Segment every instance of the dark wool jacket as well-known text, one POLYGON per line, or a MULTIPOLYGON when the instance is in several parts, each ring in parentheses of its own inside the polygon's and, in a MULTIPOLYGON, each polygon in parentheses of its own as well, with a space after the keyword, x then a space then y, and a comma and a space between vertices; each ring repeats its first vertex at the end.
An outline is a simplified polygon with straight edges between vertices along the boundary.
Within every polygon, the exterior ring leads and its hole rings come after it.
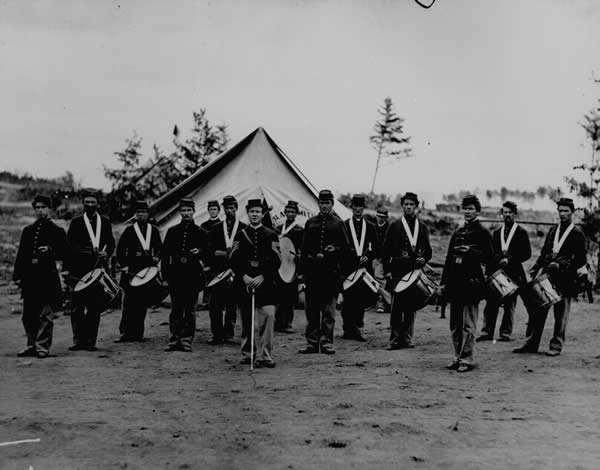
MULTIPOLYGON (((501 235, 502 227, 495 230, 492 235, 493 249, 493 258, 488 271, 492 273, 500 267, 499 263, 504 257, 508 258, 508 264, 503 269, 512 280, 519 285, 526 283, 526 276, 522 264, 531 257, 531 248, 528 233, 522 226, 518 225, 515 232, 508 249, 506 256, 502 253, 501 242, 501 235)), ((507 237, 509 230, 502 236, 507 237)))
POLYGON ((209 219, 201 223, 200 226, 202 228, 209 234, 213 227, 222 223, 221 219, 218 218, 214 220, 209 219))
POLYGON ((174 287, 196 288, 201 289, 204 284, 203 264, 206 259, 208 251, 208 242, 206 232, 193 222, 182 222, 168 229, 162 248, 162 254, 161 269, 163 277, 174 287), (200 251, 194 255, 189 252, 195 248, 200 251))
MULTIPOLYGON (((229 256, 221 256, 215 255, 215 251, 227 251, 225 237, 223 231, 222 220, 221 223, 214 225, 211 230, 208 237, 209 241, 209 255, 208 262, 214 275, 216 275, 226 270, 230 265, 229 256)), ((228 234, 231 234, 235 221, 231 222, 227 221, 228 234)), ((237 233, 239 234, 241 230, 247 226, 247 225, 240 221, 238 227, 237 233)))
MULTIPOLYGON (((107 268, 108 260, 115 250, 115 241, 113 235, 111 221, 107 218, 101 215, 101 228, 99 250, 104 250, 108 256, 103 263, 98 263, 98 258, 93 249, 92 242, 89 235, 82 215, 72 219, 68 230, 67 236, 70 247, 70 253, 65 262, 64 269, 69 271, 72 276, 80 278, 87 273, 97 267, 102 267, 107 268)), ((93 217, 90 221, 93 230, 95 230, 95 218, 93 217)))
MULTIPOLYGON (((151 231, 150 248, 148 252, 144 250, 132 224, 126 228, 121 236, 117 245, 116 254, 120 267, 129 267, 128 271, 129 275, 134 275, 142 269, 152 265, 154 257, 161 258, 162 243, 159 231, 155 226, 151 225, 151 231)), ((141 234, 145 237, 146 233, 146 227, 140 227, 141 234)))
POLYGON ((68 253, 68 244, 65 231, 49 219, 39 220, 23 229, 14 265, 13 280, 21 282, 21 291, 23 298, 34 298, 41 301, 50 303, 52 307, 57 307, 60 302, 62 291, 61 284, 56 266, 56 260, 64 260, 68 253), (48 246, 49 250, 43 253, 38 250, 42 246, 48 246))
MULTIPOLYGON (((375 224, 375 228, 377 233, 377 236, 379 241, 379 245, 383 250, 383 246, 385 239, 386 234, 390 226, 390 224, 387 220, 383 225, 375 224)), ((381 256, 383 256, 383 253, 380 253, 381 256)))
MULTIPOLYGON (((422 257, 427 261, 431 260, 432 256, 432 250, 429 239, 429 231, 427 226, 419 219, 419 230, 415 250, 412 249, 408 236, 400 218, 390 225, 384 240, 383 253, 383 257, 384 273, 392 275, 392 279, 397 281, 409 272, 416 268, 415 262, 418 257, 422 257)), ((407 221, 411 230, 414 230, 414 222, 407 221)))
POLYGON ((349 244, 348 254, 344 263, 345 272, 351 273, 359 268, 359 257, 355 248, 350 229, 350 223, 354 224, 356 232, 357 239, 360 239, 362 224, 362 220, 365 220, 366 226, 365 240, 363 248, 363 255, 369 259, 369 263, 365 266, 368 271, 372 273, 372 260, 380 257, 381 249, 375 226, 366 219, 356 220, 352 217, 344 222, 344 224, 349 244))
POLYGON ((475 303, 480 301, 484 295, 485 279, 482 265, 489 266, 493 258, 492 237, 489 231, 483 227, 478 219, 457 229, 452 236, 450 242, 441 281, 445 288, 444 294, 448 300, 454 302, 475 303), (468 252, 463 254, 455 250, 460 246, 468 246, 468 252))

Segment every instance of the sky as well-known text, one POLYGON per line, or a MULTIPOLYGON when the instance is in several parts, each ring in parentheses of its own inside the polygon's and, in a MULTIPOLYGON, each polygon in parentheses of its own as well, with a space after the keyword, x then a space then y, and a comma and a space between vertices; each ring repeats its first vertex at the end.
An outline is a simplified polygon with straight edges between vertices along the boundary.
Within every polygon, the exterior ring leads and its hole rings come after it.
POLYGON ((413 158, 384 162, 374 190, 394 194, 414 190, 433 202, 445 194, 463 189, 512 188, 534 190, 541 185, 559 186, 574 164, 589 160, 590 151, 579 123, 600 97, 600 86, 592 81, 600 75, 600 3, 593 0, 508 2, 493 0, 439 0, 427 11, 411 0, 329 1, 308 0, 196 1, 125 0, 100 2, 91 0, 36 1, 0 0, 0 169, 32 173, 38 176, 58 176, 70 170, 86 186, 109 188, 101 167, 116 164, 114 155, 134 131, 143 138, 143 153, 150 158, 154 142, 167 152, 173 149, 171 131, 176 123, 184 135, 192 126, 192 111, 204 107, 211 122, 228 124, 233 144, 261 125, 319 189, 327 187, 339 192, 366 192, 370 189, 376 155, 368 140, 385 97, 390 96, 412 142, 413 158))

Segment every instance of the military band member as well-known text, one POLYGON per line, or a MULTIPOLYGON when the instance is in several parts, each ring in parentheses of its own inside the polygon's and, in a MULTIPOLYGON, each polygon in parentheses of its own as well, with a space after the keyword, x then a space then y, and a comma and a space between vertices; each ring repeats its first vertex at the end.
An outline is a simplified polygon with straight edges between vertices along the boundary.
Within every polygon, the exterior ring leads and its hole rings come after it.
MULTIPOLYGON (((382 247, 385 239, 385 236, 390 225, 388 218, 388 208, 380 206, 376 212, 376 224, 375 226, 380 247, 382 247)), ((381 258, 376 258, 373 264, 374 272, 374 276, 379 283, 383 285, 384 289, 391 290, 388 285, 384 276, 383 262, 381 258)), ((381 293, 378 296, 376 308, 376 313, 383 313, 390 310, 390 306, 381 293)))
MULTIPOLYGON (((294 314, 294 307, 298 299, 298 288, 299 282, 297 278, 294 281, 288 284, 280 282, 279 287, 279 303, 276 308, 275 325, 275 331, 291 334, 295 332, 292 326, 294 314)), ((296 218, 299 211, 298 202, 289 200, 284 209, 286 219, 283 224, 275 229, 279 237, 288 237, 292 242, 294 247, 297 269, 300 257, 303 234, 303 228, 297 223, 296 218)))
POLYGON ((179 210, 181 217, 181 222, 168 230, 163 243, 161 268, 164 280, 168 282, 169 290, 172 304, 169 322, 171 336, 166 351, 178 351, 191 352, 195 331, 195 308, 198 300, 199 292, 204 288, 204 275, 203 262, 207 256, 208 246, 207 233, 194 222, 195 203, 192 199, 185 198, 180 201, 179 210))
MULTIPOLYGON (((222 204, 225 215, 225 220, 212 228, 209 237, 209 243, 211 255, 210 265, 213 274, 217 275, 230 267, 230 256, 237 233, 247 225, 237 219, 238 203, 234 196, 229 195, 224 197, 222 204)), ((234 331, 237 315, 237 289, 224 283, 211 290, 209 309, 212 337, 208 344, 233 343, 234 331)))
MULTIPOLYGON (((517 204, 511 201, 505 201, 502 208, 503 225, 492 233, 492 240, 494 257, 489 271, 493 272, 500 268, 518 285, 522 286, 527 282, 522 264, 531 257, 531 250, 529 237, 525 229, 514 220, 517 214, 517 204)), ((483 313, 483 323, 482 334, 478 337, 477 341, 493 340, 496 322, 500 305, 502 305, 504 310, 501 324, 499 341, 510 341, 512 333, 517 294, 516 293, 505 298, 500 304, 487 300, 483 313)))
MULTIPOLYGON (((391 285, 397 284, 401 278, 413 270, 424 267, 433 255, 429 239, 429 232, 427 227, 417 216, 417 210, 419 206, 419 199, 415 193, 407 192, 401 199, 403 213, 402 217, 390 225, 384 242, 383 253, 384 267, 386 278, 392 279, 391 285)), ((390 340, 387 349, 392 350, 414 347, 412 340, 414 332, 415 311, 394 298, 392 302, 392 309, 390 319, 390 340)))
POLYGON ((207 208, 209 215, 209 219, 200 224, 200 227, 204 229, 209 234, 212 228, 218 225, 223 221, 219 218, 220 206, 219 202, 216 200, 212 200, 207 202, 207 208))
MULTIPOLYGON (((364 195, 355 194, 351 200, 352 217, 344 222, 346 233, 350 235, 351 244, 345 263, 346 272, 351 273, 361 268, 365 268, 371 275, 373 271, 373 260, 380 255, 379 243, 375 226, 362 217, 366 204, 364 195)), ((343 321, 343 334, 342 339, 356 340, 362 342, 367 341, 363 333, 365 306, 360 298, 347 291, 344 295, 344 300, 341 314, 343 321)))
MULTIPOLYGON (((553 306, 555 320, 553 333, 546 356, 557 356, 561 353, 566 337, 566 329, 571 307, 571 301, 578 293, 578 278, 579 274, 586 264, 586 254, 585 237, 582 231, 573 224, 574 202, 569 198, 561 198, 557 203, 557 207, 560 221, 558 225, 551 228, 547 235, 539 257, 530 271, 530 276, 534 279, 540 270, 548 274, 562 296, 562 300, 553 306)), ((529 312, 529 322, 527 330, 527 338, 524 345, 512 352, 519 353, 534 353, 538 350, 549 309, 549 307, 535 312, 529 312)))
POLYGON ((349 244, 343 221, 337 216, 332 213, 334 202, 333 193, 329 190, 321 190, 318 197, 319 214, 309 219, 305 224, 301 258, 306 288, 306 311, 307 323, 305 335, 307 342, 307 347, 299 352, 303 354, 317 353, 334 354, 333 341, 333 334, 335 323, 335 313, 337 297, 340 291, 341 283, 341 272, 340 263, 342 259, 348 252, 349 244))
POLYGON ((455 355, 454 360, 446 367, 462 372, 470 371, 475 365, 473 359, 478 312, 478 304, 484 295, 485 277, 481 266, 490 264, 492 253, 492 244, 491 235, 488 230, 484 228, 478 218, 481 208, 479 200, 474 194, 463 197, 462 207, 465 223, 455 231, 451 238, 441 281, 443 296, 451 303, 450 318, 450 325, 455 355))
POLYGON ((149 207, 147 201, 137 201, 135 205, 135 222, 125 229, 117 245, 116 254, 119 264, 123 270, 125 295, 123 301, 122 315, 119 327, 121 336, 115 342, 144 341, 144 324, 148 306, 147 299, 143 297, 144 292, 130 286, 131 279, 144 268, 151 266, 157 266, 160 260, 162 245, 160 234, 157 228, 149 223, 149 207))
POLYGON ((67 252, 67 241, 65 231, 50 220, 51 199, 43 195, 36 195, 32 203, 37 220, 23 229, 14 266, 13 281, 20 287, 23 300, 23 308, 22 321, 27 337, 27 348, 18 353, 18 357, 33 356, 44 358, 48 356, 52 344, 53 326, 53 312, 59 308, 62 297, 62 291, 60 275, 57 269, 57 261, 63 260, 67 252))
POLYGON ((256 367, 267 367, 271 368, 275 366, 272 356, 272 346, 276 298, 277 294, 276 290, 277 272, 280 260, 277 251, 278 238, 276 232, 262 225, 263 209, 262 201, 258 199, 249 199, 246 208, 250 225, 240 229, 236 235, 234 248, 231 254, 231 264, 235 274, 235 287, 238 291, 238 296, 242 326, 242 339, 241 344, 242 364, 250 364, 250 355, 252 346, 256 348, 256 367), (251 344, 251 332, 255 326, 252 322, 252 292, 255 297, 255 306, 258 319, 258 331, 255 340, 256 347, 251 344))
MULTIPOLYGON (((108 269, 108 260, 115 250, 115 242, 112 231, 112 225, 108 218, 97 213, 99 197, 97 191, 88 189, 83 191, 83 203, 84 213, 71 221, 67 234, 68 241, 70 246, 70 253, 66 262, 65 270, 72 285, 88 273, 97 268, 108 269)), ((74 300, 70 315, 73 334, 73 345, 69 349, 74 351, 79 350, 95 351, 100 319, 101 308, 91 300, 74 300)))

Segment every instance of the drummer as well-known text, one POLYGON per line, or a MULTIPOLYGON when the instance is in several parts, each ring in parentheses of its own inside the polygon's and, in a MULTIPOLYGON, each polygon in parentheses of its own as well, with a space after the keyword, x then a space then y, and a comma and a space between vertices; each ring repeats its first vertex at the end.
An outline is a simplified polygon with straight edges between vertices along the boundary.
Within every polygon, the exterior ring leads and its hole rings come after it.
POLYGON ((231 254, 231 263, 235 276, 234 286, 238 291, 238 300, 241 314, 242 330, 241 350, 242 358, 241 364, 250 364, 250 356, 251 350, 254 346, 251 342, 251 332, 254 327, 252 320, 252 292, 255 292, 254 304, 258 318, 258 335, 256 339, 256 354, 255 363, 256 367, 274 368, 275 364, 272 357, 272 345, 274 326, 277 270, 280 262, 277 250, 278 238, 276 232, 262 225, 263 207, 261 199, 249 199, 246 208, 250 225, 240 229, 236 235, 234 247, 231 254))
MULTIPOLYGON (((514 221, 518 211, 517 204, 511 201, 503 202, 502 211, 503 223, 501 227, 493 232, 492 239, 494 256, 491 265, 490 273, 502 269, 517 285, 522 286, 527 282, 522 264, 531 257, 531 247, 527 231, 514 221)), ((500 305, 503 306, 504 311, 500 328, 499 341, 511 341, 515 308, 518 293, 505 297, 501 304, 488 300, 483 312, 483 323, 482 334, 477 338, 477 342, 493 340, 496 322, 500 305)))
POLYGON ((116 251, 117 258, 123 272, 123 277, 125 281, 123 286, 125 291, 122 314, 119 328, 121 336, 114 342, 118 343, 127 342, 142 342, 144 334, 144 323, 148 306, 147 301, 130 286, 131 279, 144 268, 151 266, 157 266, 160 260, 162 245, 160 234, 157 228, 148 222, 149 214, 149 204, 144 200, 135 202, 135 222, 125 229, 119 240, 116 251))
MULTIPOLYGON (((572 299, 578 294, 578 278, 585 269, 587 257, 586 252, 585 237, 583 233, 573 222, 574 204, 572 198, 560 198, 557 204, 557 208, 560 221, 558 225, 552 227, 547 235, 539 257, 529 272, 533 280, 540 271, 548 274, 558 290, 562 295, 562 299, 553 306, 555 320, 553 333, 546 356, 558 356, 562 351, 566 336, 566 329, 570 311, 572 299)), ((522 347, 515 349, 513 353, 534 353, 538 350, 549 309, 549 307, 533 312, 528 312, 529 318, 526 342, 522 347)))
POLYGON ((446 367, 461 372, 468 372, 476 366, 473 360, 479 301, 484 297, 485 280, 482 265, 488 265, 492 257, 492 238, 490 232, 484 228, 478 218, 481 208, 479 199, 474 195, 468 195, 463 198, 461 205, 465 223, 454 232, 451 238, 441 280, 443 296, 450 302, 450 326, 455 354, 454 360, 446 367))
MULTIPOLYGON (((65 273, 70 284, 75 285, 83 276, 97 268, 108 269, 108 260, 115 250, 115 243, 110 220, 98 213, 99 192, 92 189, 85 189, 82 194, 84 213, 71 221, 67 234, 68 241, 71 249, 68 257, 65 261, 65 273)), ((102 307, 84 299, 74 302, 70 313, 74 344, 69 349, 73 351, 81 350, 96 351, 96 344, 102 307)))
POLYGON ((180 223, 169 228, 165 237, 162 252, 161 270, 164 278, 168 283, 172 305, 169 320, 169 324, 171 336, 165 352, 178 351, 191 352, 196 323, 195 308, 198 300, 199 292, 204 288, 204 275, 203 262, 207 255, 208 248, 207 233, 194 223, 195 205, 193 199, 185 198, 179 202, 180 223))
POLYGON ((44 195, 36 195, 32 204, 37 219, 34 223, 25 227, 21 236, 14 267, 13 280, 21 290, 21 295, 23 299, 23 310, 22 321, 27 338, 27 348, 17 354, 20 357, 32 356, 40 358, 47 358, 52 343, 53 331, 53 312, 61 307, 62 293, 60 275, 57 269, 57 261, 62 260, 67 253, 67 241, 65 231, 60 227, 50 220, 51 199, 44 195))
MULTIPOLYGON (((373 275, 373 260, 379 256, 380 251, 379 242, 375 226, 366 220, 363 214, 366 205, 365 196, 361 194, 354 194, 351 200, 352 217, 344 222, 346 233, 350 235, 352 243, 348 254, 345 259, 346 271, 351 273, 363 268, 373 275)), ((362 299, 354 295, 349 291, 345 291, 341 314, 343 321, 343 334, 342 339, 366 342, 367 340, 363 334, 365 306, 362 299)))
MULTIPOLYGON (((247 225, 237 219, 238 202, 233 195, 224 196, 222 203, 225 214, 225 220, 212 228, 209 234, 210 266, 213 274, 217 275, 230 268, 230 256, 237 233, 247 225)), ((237 317, 237 290, 232 286, 224 284, 214 287, 210 294, 210 302, 209 309, 212 337, 208 344, 216 345, 224 343, 233 343, 235 326, 237 317)))
MULTIPOLYGON (((385 239, 385 236, 390 225, 388 218, 388 209, 383 206, 377 207, 376 216, 376 224, 375 226, 380 247, 382 246, 385 239)), ((374 275, 377 281, 383 285, 385 289, 390 290, 386 284, 386 280, 384 276, 383 262, 381 258, 375 258, 373 262, 374 275)), ((381 293, 379 293, 376 308, 377 313, 390 312, 390 306, 381 293)))
POLYGON ((210 200, 207 204, 207 210, 209 214, 209 219, 201 223, 200 226, 202 228, 208 233, 212 230, 212 228, 218 225, 223 221, 219 218, 220 206, 219 202, 216 200, 210 200))
MULTIPOLYGON (((423 268, 433 255, 429 239, 429 231, 427 227, 417 216, 419 201, 417 194, 408 191, 401 199, 401 204, 403 211, 402 217, 390 225, 384 242, 383 251, 384 269, 387 278, 391 279, 391 284, 395 286, 403 276, 416 269, 423 268)), ((392 302, 392 310, 390 318, 390 341, 387 350, 392 350, 415 347, 412 341, 414 332, 415 310, 408 305, 403 305, 395 296, 392 302)))
POLYGON ((341 277, 340 260, 349 252, 349 243, 343 221, 337 216, 332 213, 334 204, 333 193, 329 190, 321 190, 318 195, 319 215, 309 218, 305 225, 301 259, 306 287, 306 311, 307 323, 305 335, 307 342, 306 348, 298 352, 302 354, 322 353, 331 355, 335 353, 333 346, 333 334, 335 323, 336 302, 341 286, 341 277))
MULTIPOLYGON (((280 283, 280 289, 279 302, 276 309, 275 320, 275 331, 290 334, 295 332, 292 325, 294 314, 294 307, 298 299, 298 290, 299 280, 297 276, 291 283, 280 283)), ((299 211, 298 202, 289 200, 284 209, 286 219, 283 224, 277 227, 276 231, 279 237, 288 237, 293 243, 295 254, 296 268, 300 258, 303 233, 303 228, 297 223, 296 218, 299 211)))

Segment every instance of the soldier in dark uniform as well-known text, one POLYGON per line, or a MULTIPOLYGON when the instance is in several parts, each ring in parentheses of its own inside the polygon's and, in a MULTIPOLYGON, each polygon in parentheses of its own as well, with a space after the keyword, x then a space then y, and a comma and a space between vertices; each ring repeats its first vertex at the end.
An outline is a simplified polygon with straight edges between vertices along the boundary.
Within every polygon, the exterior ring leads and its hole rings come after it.
POLYGON ((124 295, 122 315, 119 327, 121 336, 115 342, 122 342, 143 341, 145 317, 149 306, 148 299, 144 297, 144 289, 130 287, 130 280, 142 269, 151 266, 157 266, 160 260, 162 245, 160 234, 157 228, 148 222, 149 214, 149 207, 147 201, 137 201, 135 207, 135 222, 125 229, 117 245, 116 254, 119 264, 123 270, 125 297, 124 295))
POLYGON ((57 268, 56 261, 63 260, 67 252, 67 241, 65 231, 50 220, 49 215, 52 200, 46 196, 38 195, 34 199, 32 205, 35 211, 37 219, 34 223, 24 228, 21 237, 14 266, 13 281, 20 287, 23 300, 23 310, 22 321, 27 337, 27 345, 26 349, 18 353, 18 357, 35 356, 42 358, 47 357, 52 343, 53 323, 52 313, 60 307, 62 296, 61 282, 57 268))
MULTIPOLYGON (((385 236, 390 225, 388 218, 388 209, 382 206, 376 210, 376 226, 375 226, 380 247, 382 246, 385 239, 385 236)), ((376 258, 373 263, 374 272, 374 276, 379 283, 383 285, 386 290, 391 290, 388 285, 384 276, 383 262, 381 258, 376 258)), ((378 297, 376 308, 376 312, 379 313, 389 312, 390 306, 386 301, 381 292, 378 297)))
MULTIPOLYGON (((505 201, 502 208, 502 215, 504 222, 501 227, 492 233, 494 257, 489 271, 493 273, 500 268, 520 287, 526 283, 526 277, 522 264, 531 257, 531 250, 529 238, 526 230, 515 222, 517 211, 517 204, 511 201, 505 201)), ((493 340, 496 322, 500 305, 502 305, 504 310, 501 324, 499 341, 510 342, 513 326, 514 314, 517 298, 517 293, 507 297, 501 304, 487 300, 483 313, 483 323, 482 334, 478 337, 477 341, 493 340)))
MULTIPOLYGON (((531 278, 535 278, 540 270, 548 274, 562 296, 562 300, 553 306, 555 320, 553 333, 546 356, 557 356, 561 353, 566 337, 566 330, 572 299, 577 296, 580 284, 578 277, 587 277, 586 266, 587 257, 586 252, 585 237, 582 231, 572 223, 574 204, 571 198, 561 198, 557 203, 560 223, 550 229, 547 235, 539 257, 530 271, 531 278)), ((529 322, 527 330, 527 338, 524 345, 512 352, 519 353, 534 353, 538 351, 548 313, 550 307, 533 312, 529 312, 529 322)))
MULTIPOLYGON (((68 278, 72 284, 76 284, 78 280, 96 268, 108 269, 108 260, 115 250, 115 243, 111 223, 108 218, 102 216, 97 212, 98 204, 98 191, 88 189, 83 192, 83 201, 84 213, 71 221, 67 234, 70 247, 70 255, 66 261, 65 271, 69 274, 68 278)), ((70 314, 74 345, 68 349, 75 351, 80 350, 95 351, 102 307, 85 300, 83 301, 74 301, 70 314)))
MULTIPOLYGON (((288 284, 280 282, 279 288, 280 294, 275 317, 275 331, 286 333, 295 333, 292 325, 294 314, 294 307, 298 299, 298 289, 299 281, 297 277, 294 281, 288 284)), ((293 243, 296 255, 296 266, 298 270, 298 262, 300 258, 303 233, 303 228, 295 221, 299 210, 297 201, 288 201, 284 210, 286 218, 285 222, 275 229, 279 237, 288 237, 293 243)))
POLYGON ((201 223, 200 226, 202 228, 209 234, 213 227, 220 225, 222 221, 219 217, 220 207, 219 202, 215 200, 210 200, 212 201, 208 201, 207 208, 209 215, 209 219, 201 223))
MULTIPOLYGON (((225 214, 225 220, 212 228, 209 236, 210 256, 210 265, 212 273, 217 275, 230 268, 230 256, 237 233, 247 226, 236 218, 238 203, 234 196, 229 195, 224 198, 222 203, 225 214)), ((235 325, 237 314, 237 290, 232 285, 221 283, 211 290, 209 312, 210 316, 212 337, 208 344, 233 343, 235 325)))
MULTIPOLYGON (((369 222, 362 216, 366 205, 365 196, 356 194, 351 200, 352 217, 344 222, 345 228, 351 242, 349 252, 344 262, 345 266, 345 272, 350 273, 364 267, 369 273, 373 275, 373 260, 380 256, 380 247, 375 226, 369 222)), ((353 295, 351 291, 345 291, 341 314, 343 321, 343 334, 342 339, 355 340, 362 342, 367 341, 363 334, 365 305, 360 297, 353 295)))
POLYGON ((272 346, 276 298, 276 290, 277 272, 280 260, 277 251, 278 238, 276 232, 262 225, 263 209, 262 201, 258 199, 250 199, 246 207, 250 225, 239 230, 236 235, 234 247, 231 256, 231 264, 235 274, 235 287, 238 291, 238 295, 242 325, 242 339, 241 344, 242 364, 250 364, 251 342, 251 332, 254 327, 252 323, 252 291, 255 296, 255 306, 258 319, 258 330, 256 338, 256 366, 273 368, 275 364, 272 358, 272 346))
MULTIPOLYGON (((401 199, 403 213, 402 217, 389 226, 384 243, 383 252, 384 268, 387 278, 391 279, 391 284, 396 285, 403 276, 416 269, 423 267, 432 257, 432 250, 430 245, 428 228, 417 216, 416 212, 419 205, 419 199, 415 193, 407 192, 401 199)), ((390 340, 387 350, 393 350, 414 347, 412 340, 416 313, 410 306, 402 305, 400 301, 394 298, 390 320, 390 340)))
POLYGON ((334 354, 333 341, 333 334, 335 323, 335 313, 337 297, 340 291, 341 283, 341 270, 340 265, 342 258, 348 254, 349 244, 343 221, 337 216, 332 213, 335 198, 330 190, 321 190, 318 198, 320 214, 311 218, 305 223, 301 263, 304 275, 306 287, 306 314, 307 320, 306 333, 307 347, 299 352, 303 354, 317 353, 334 354))
POLYGON ((484 297, 485 281, 482 265, 489 266, 492 256, 492 237, 488 230, 484 228, 477 218, 481 209, 479 199, 473 195, 468 195, 463 198, 462 209, 465 220, 465 225, 457 229, 451 237, 441 282, 444 297, 451 303, 450 320, 450 326, 455 354, 455 359, 446 367, 461 372, 466 372, 472 370, 474 366, 473 357, 479 302, 484 297))
POLYGON ((204 275, 203 262, 207 256, 208 246, 207 233, 194 222, 195 203, 192 199, 185 198, 180 201, 179 210, 181 217, 180 223, 168 229, 163 246, 161 267, 163 278, 168 283, 172 306, 169 318, 169 323, 171 336, 166 351, 180 351, 191 352, 196 323, 195 310, 198 299, 199 293, 204 287, 204 275))

